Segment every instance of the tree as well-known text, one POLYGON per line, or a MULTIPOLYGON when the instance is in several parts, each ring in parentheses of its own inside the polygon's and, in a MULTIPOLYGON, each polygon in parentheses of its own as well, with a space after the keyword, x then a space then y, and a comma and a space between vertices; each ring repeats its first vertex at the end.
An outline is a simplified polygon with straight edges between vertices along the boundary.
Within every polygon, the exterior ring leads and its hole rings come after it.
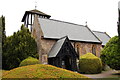
MULTIPOLYGON (((2 18, 0 16, 0 42, 2 48, 2 18)), ((1 47, 0 49, 2 49, 1 47)))
POLYGON ((2 43, 3 45, 6 38, 5 25, 5 17, 3 16, 1 17, 2 21, 2 43))
POLYGON ((120 40, 118 36, 114 36, 116 37, 111 38, 104 48, 103 49, 101 53, 102 53, 101 56, 102 61, 108 65, 112 68, 118 70, 120 70, 120 61, 119 63, 120 59, 120 40))
POLYGON ((117 24, 118 28, 118 29, 117 32, 118 30, 118 35, 120 38, 120 22, 118 22, 118 26, 117 24))
POLYGON ((117 26, 118 27, 117 32, 118 30, 118 35, 120 38, 120 10, 118 8, 118 16, 119 14, 117 26))
MULTIPOLYGON (((3 53, 2 52, 3 47, 2 44, 3 46, 6 38, 5 29, 5 18, 6 17, 2 16, 0 18, 0 53, 3 53)), ((3 55, 0 54, 0 62, 1 60, 0 65, 0 69, 2 68, 1 64, 2 65, 1 61, 2 63, 2 57, 1 56, 3 55)))
POLYGON ((1 41, 0 42, 2 42, 2 46, 3 45, 6 38, 5 25, 5 18, 6 17, 2 16, 0 18, 0 31, 1 29, 0 33, 1 37, 1 41))
POLYGON ((30 36, 32 35, 31 34, 27 28, 25 28, 22 24, 21 29, 21 30, 16 33, 15 33, 11 36, 7 37, 5 43, 3 47, 4 47, 3 50, 4 51, 3 56, 3 69, 11 69, 19 66, 20 62, 25 59, 29 56, 35 57, 37 54, 37 45, 34 38, 30 36))

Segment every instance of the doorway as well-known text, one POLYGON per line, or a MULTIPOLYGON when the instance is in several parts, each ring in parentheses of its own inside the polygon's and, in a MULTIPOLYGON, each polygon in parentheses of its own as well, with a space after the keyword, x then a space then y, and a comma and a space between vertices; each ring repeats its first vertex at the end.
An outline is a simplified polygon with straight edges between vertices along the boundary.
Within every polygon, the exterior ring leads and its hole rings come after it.
POLYGON ((72 60, 70 56, 64 56, 62 60, 62 68, 69 70, 73 70, 71 69, 72 67, 72 60))

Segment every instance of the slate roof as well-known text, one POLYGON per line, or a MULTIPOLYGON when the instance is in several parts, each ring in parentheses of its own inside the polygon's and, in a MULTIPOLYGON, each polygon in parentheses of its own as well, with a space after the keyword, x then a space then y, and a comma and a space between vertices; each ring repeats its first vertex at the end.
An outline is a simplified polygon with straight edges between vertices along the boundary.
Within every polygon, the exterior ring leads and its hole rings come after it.
POLYGON ((50 51, 48 55, 49 58, 53 57, 57 57, 56 56, 60 50, 63 44, 67 37, 62 37, 64 38, 59 39, 53 46, 50 51))
POLYGON ((55 20, 51 19, 39 18, 39 22, 42 30, 43 31, 43 35, 45 35, 42 37, 46 38, 55 39, 59 39, 64 36, 68 36, 69 38, 69 40, 77 41, 90 42, 101 43, 101 42, 91 30, 86 26, 76 24, 62 21, 55 20))
POLYGON ((111 37, 105 32, 93 31, 93 32, 102 42, 103 47, 105 44, 106 46, 106 44, 110 39, 111 37))
POLYGON ((25 19, 27 15, 28 14, 36 14, 40 15, 45 16, 48 18, 52 17, 51 16, 38 10, 34 9, 35 10, 26 11, 22 19, 22 21, 23 23, 25 19))

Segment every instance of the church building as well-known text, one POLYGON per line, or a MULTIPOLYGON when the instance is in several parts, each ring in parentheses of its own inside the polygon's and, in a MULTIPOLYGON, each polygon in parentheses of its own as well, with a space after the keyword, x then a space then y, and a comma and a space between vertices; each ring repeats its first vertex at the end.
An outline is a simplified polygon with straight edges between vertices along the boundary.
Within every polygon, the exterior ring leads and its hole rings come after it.
POLYGON ((33 37, 34 37, 37 43, 38 52, 39 56, 39 61, 40 59, 41 64, 50 64, 59 67, 74 71, 75 71, 79 70, 77 68, 80 56, 85 54, 88 53, 92 53, 97 56, 100 57, 100 53, 101 49, 103 48, 110 38, 109 35, 104 32, 93 31, 86 25, 81 25, 68 22, 52 19, 50 19, 51 16, 40 11, 35 9, 35 10, 26 11, 22 19, 22 22, 24 22, 24 25, 29 28, 31 32, 33 37))

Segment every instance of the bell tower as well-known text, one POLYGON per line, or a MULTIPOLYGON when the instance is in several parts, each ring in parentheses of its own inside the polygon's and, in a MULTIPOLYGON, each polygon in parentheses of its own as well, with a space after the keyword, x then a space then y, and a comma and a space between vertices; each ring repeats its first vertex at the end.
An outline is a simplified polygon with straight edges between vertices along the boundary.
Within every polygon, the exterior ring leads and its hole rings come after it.
POLYGON ((38 23, 38 18, 45 18, 49 19, 51 16, 44 13, 36 9, 36 6, 34 10, 26 11, 25 12, 25 13, 22 19, 22 23, 23 21, 26 28, 27 27, 29 30, 29 32, 30 30, 32 34, 31 34, 35 39, 37 43, 38 52, 39 56, 40 63, 43 64, 47 64, 47 54, 43 53, 43 51, 44 53, 43 48, 41 44, 41 39, 43 34, 40 26, 38 26, 39 22, 38 23))
POLYGON ((25 27, 29 28, 30 31, 32 31, 32 27, 34 19, 35 19, 35 15, 37 15, 39 17, 45 18, 49 19, 51 16, 44 13, 36 9, 28 11, 25 11, 25 13, 21 21, 22 22, 24 22, 25 27))

